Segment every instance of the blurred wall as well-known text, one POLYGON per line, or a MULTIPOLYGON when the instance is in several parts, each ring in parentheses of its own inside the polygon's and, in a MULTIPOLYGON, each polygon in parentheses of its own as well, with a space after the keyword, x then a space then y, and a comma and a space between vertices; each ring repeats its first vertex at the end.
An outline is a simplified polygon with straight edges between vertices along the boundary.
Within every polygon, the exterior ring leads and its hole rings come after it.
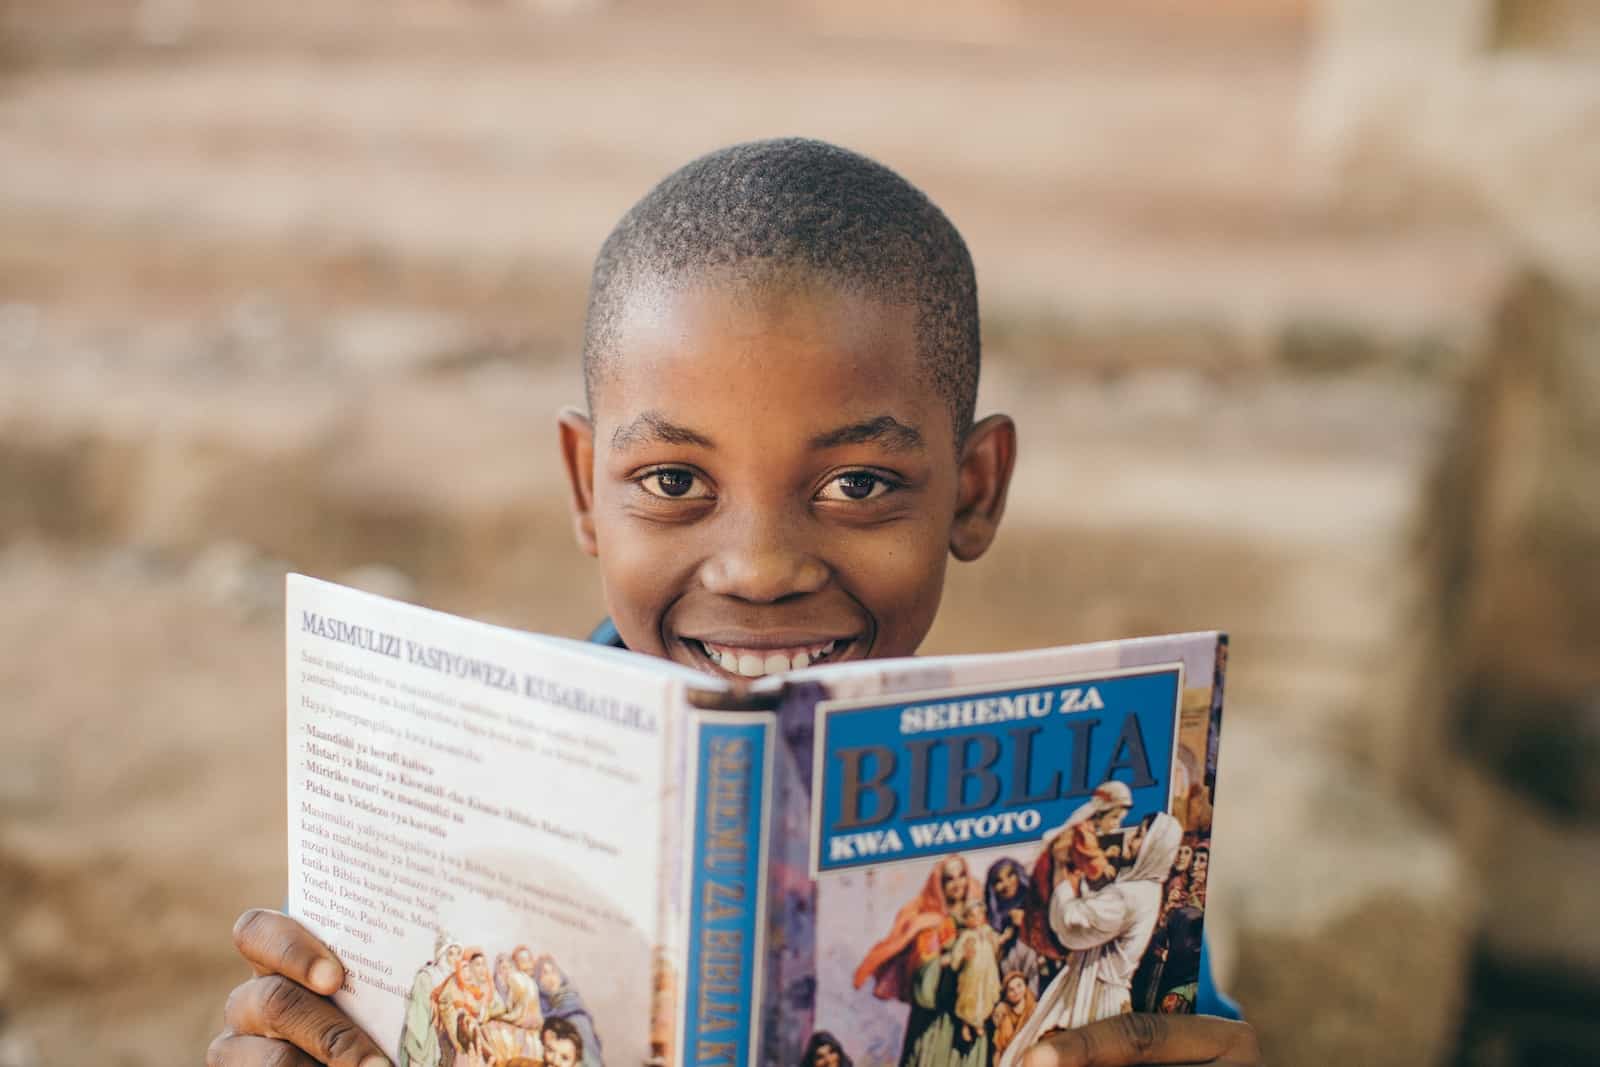
POLYGON ((1414 713, 1399 726, 1390 762, 1396 781, 1448 823, 1474 875, 1475 930, 1454 1063, 1471 1064, 1577 1063, 1592 1060, 1600 1041, 1600 948, 1583 913, 1600 869, 1600 787, 1594 717, 1600 696, 1600 568, 1600 519, 1595 488, 1600 482, 1600 244, 1594 228, 1574 221, 1600 217, 1600 8, 1561 0, 1441 0, 1398 6, 1346 0, 1327 4, 1306 104, 1308 156, 1340 197, 1361 201, 1378 190, 1471 201, 1493 219, 1513 247, 1521 278, 1506 289, 1440 449, 1417 539, 1426 579, 1419 607, 1419 651, 1408 688, 1414 713))
MULTIPOLYGON (((1483 562, 1479 500, 1502 496, 1493 470, 1562 469, 1550 499, 1585 501, 1590 459, 1548 433, 1473 432, 1480 423, 1593 427, 1592 407, 1560 402, 1582 389, 1593 256, 1592 14, 1583 4, 1043 2, 941 5, 348 2, 314 5, 64 0, 0 8, 0 598, 0 753, 0 1065, 198 1058, 242 969, 227 943, 233 916, 283 894, 282 751, 281 574, 289 566, 511 624, 577 635, 603 611, 592 568, 570 546, 550 415, 580 397, 574 362, 588 262, 612 222, 651 182, 698 152, 738 139, 802 131, 867 151, 909 175, 954 217, 976 254, 985 308, 985 405, 1017 416, 1024 444, 1007 528, 988 559, 955 570, 929 650, 1000 648, 1220 625, 1234 638, 1208 935, 1273 1064, 1552 1063, 1588 1042, 1582 907, 1563 911, 1592 840, 1490 759, 1521 734, 1511 703, 1461 726, 1478 689, 1434 686, 1494 642, 1453 640, 1462 558, 1483 562), (1563 959, 1495 951, 1496 909, 1515 905, 1563 959), (1514 1019, 1533 1019, 1567 1044, 1526 1046, 1514 1019), (1486 869, 1532 872, 1490 884, 1486 869)), ((1470 569, 1476 600, 1559 617, 1573 648, 1592 647, 1593 616, 1559 607, 1576 582, 1526 583, 1512 564, 1470 569)), ((1513 511, 1511 544, 1542 546, 1548 510, 1513 511)), ((1557 746, 1583 718, 1579 686, 1549 716, 1557 746)))

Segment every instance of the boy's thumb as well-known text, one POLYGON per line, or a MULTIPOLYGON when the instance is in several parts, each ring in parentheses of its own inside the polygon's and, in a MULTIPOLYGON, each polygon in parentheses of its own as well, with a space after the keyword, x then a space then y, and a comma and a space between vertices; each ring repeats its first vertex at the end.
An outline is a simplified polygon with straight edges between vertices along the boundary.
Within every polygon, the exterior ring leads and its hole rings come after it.
POLYGON ((1074 1030, 1052 1033, 1024 1054, 1020 1067, 1132 1067, 1139 1064, 1214 1064, 1260 1065, 1260 1056, 1253 1030, 1247 1025, 1213 1017, 1130 1013, 1108 1018, 1074 1030))

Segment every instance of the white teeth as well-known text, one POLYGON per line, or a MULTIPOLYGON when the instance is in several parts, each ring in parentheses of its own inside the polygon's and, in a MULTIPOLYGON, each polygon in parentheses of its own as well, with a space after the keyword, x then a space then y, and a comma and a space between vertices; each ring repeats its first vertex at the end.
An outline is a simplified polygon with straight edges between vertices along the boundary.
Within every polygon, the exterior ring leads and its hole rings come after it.
POLYGON ((740 651, 726 647, 714 648, 703 642, 699 643, 710 660, 729 673, 752 678, 799 670, 818 663, 835 651, 838 641, 829 641, 823 644, 793 652, 756 650, 740 651))

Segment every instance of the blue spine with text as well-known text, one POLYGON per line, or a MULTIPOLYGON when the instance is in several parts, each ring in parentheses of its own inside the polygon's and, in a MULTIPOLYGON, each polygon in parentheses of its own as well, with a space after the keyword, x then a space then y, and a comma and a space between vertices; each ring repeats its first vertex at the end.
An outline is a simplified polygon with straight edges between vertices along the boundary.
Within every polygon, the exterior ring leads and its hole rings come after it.
POLYGON ((771 771, 773 720, 770 715, 701 713, 696 720, 692 869, 689 875, 687 961, 684 989, 681 1063, 698 1067, 732 1067, 755 1062, 759 1031, 765 921, 765 857, 771 771))

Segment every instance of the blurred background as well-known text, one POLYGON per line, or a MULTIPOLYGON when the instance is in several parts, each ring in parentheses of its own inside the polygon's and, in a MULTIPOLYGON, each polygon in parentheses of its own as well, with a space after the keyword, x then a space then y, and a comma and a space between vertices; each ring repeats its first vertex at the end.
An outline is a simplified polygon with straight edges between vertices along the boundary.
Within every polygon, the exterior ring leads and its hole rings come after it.
POLYGON ((580 636, 602 614, 594 570, 569 538, 551 415, 581 397, 576 365, 588 264, 610 225, 656 179, 700 152, 740 139, 806 133, 865 151, 908 175, 953 216, 977 258, 987 337, 983 407, 1016 415, 1025 444, 1007 527, 987 560, 956 569, 929 651, 995 649, 1213 626, 1234 634, 1208 930, 1226 986, 1242 1001, 1272 1064, 1562 1064, 1600 1060, 1600 319, 1600 6, 1589 0, 772 0, 757 4, 581 0, 374 0, 272 5, 234 0, 37 0, 0 6, 0 1046, 0 1067, 200 1063, 228 990, 245 975, 228 939, 237 912, 284 898, 281 575, 289 567, 512 625, 580 636))

